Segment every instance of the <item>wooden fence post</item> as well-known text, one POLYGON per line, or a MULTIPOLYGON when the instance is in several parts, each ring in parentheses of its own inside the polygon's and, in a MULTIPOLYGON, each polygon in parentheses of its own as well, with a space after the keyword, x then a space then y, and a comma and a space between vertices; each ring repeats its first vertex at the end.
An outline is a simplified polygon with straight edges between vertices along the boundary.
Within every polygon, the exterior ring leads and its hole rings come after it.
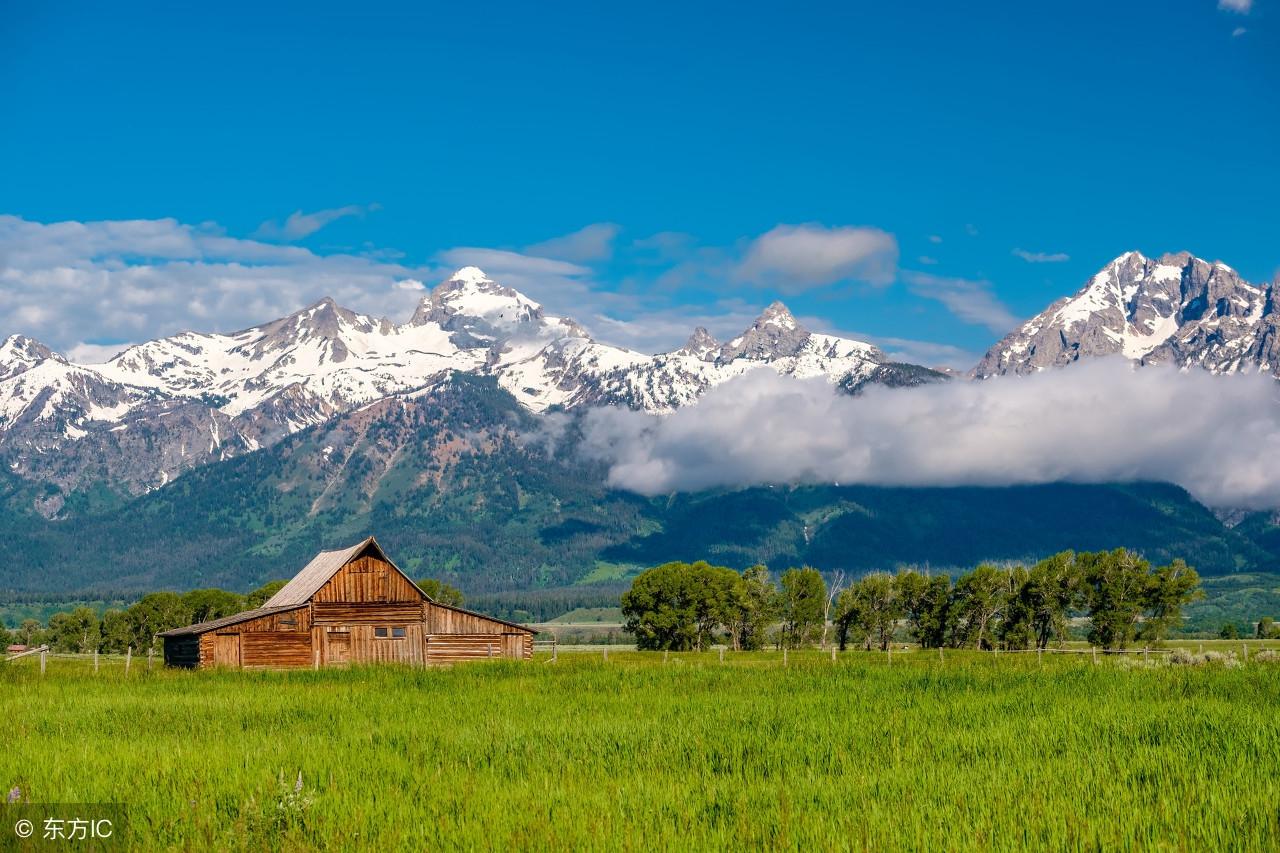
POLYGON ((943 648, 940 644, 938 648, 939 659, 940 663, 944 663, 944 653, 943 648))
POLYGON ((1243 659, 1246 663, 1248 660, 1248 647, 1247 643, 1243 643, 1243 659))
POLYGON ((892 662, 892 649, 891 644, 886 646, 887 661, 890 665, 892 662))
POLYGON ((1093 664, 1097 664, 1098 660, 1097 659, 1097 650, 1096 646, 1091 646, 1093 664))
POLYGON ((836 647, 833 645, 830 650, 831 662, 835 663, 837 659, 836 652, 836 647))
POLYGON ((783 666, 786 667, 788 660, 788 651, 785 646, 783 649, 783 666))
POLYGON ((42 649, 40 653, 40 674, 43 676, 46 670, 46 660, 47 650, 42 649))
POLYGON ((556 662, 558 659, 558 642, 553 638, 553 651, 552 662, 556 662))
POLYGON ((1037 645, 1037 660, 1038 664, 1042 664, 1042 649, 1037 645))
POLYGON ((663 661, 665 664, 668 660, 668 655, 669 653, 667 649, 663 649, 663 661))
POLYGON ((603 646, 603 661, 606 662, 608 661, 608 646, 603 646))
POLYGON ((95 648, 94 653, 94 674, 98 673, 99 669, 99 650, 95 648))
POLYGON ((147 655, 147 670, 149 671, 152 669, 153 647, 149 647, 147 655))
POLYGON ((131 664, 132 646, 127 647, 125 669, 126 677, 129 673, 131 664))
POLYGON ((719 649, 719 663, 723 664, 724 660, 724 654, 725 650, 722 645, 719 649))

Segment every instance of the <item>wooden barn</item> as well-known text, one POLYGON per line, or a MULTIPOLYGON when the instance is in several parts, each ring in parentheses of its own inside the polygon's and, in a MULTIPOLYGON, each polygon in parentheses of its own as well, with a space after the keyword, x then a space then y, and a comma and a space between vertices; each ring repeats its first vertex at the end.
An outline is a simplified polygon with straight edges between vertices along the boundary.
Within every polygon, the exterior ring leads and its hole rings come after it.
POLYGON ((389 559, 373 537, 345 550, 321 552, 260 608, 162 633, 165 665, 184 667, 302 667, 343 666, 355 663, 393 662, 417 665, 444 664, 495 657, 531 659, 533 629, 433 601, 389 559))

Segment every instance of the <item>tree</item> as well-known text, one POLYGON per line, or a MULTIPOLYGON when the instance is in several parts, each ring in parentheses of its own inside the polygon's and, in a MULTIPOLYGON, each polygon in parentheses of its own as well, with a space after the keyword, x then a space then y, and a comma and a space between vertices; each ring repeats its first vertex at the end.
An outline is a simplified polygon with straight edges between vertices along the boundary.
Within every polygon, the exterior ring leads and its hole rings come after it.
POLYGON ((672 562, 647 570, 636 577, 631 587, 620 599, 627 629, 636 637, 638 648, 648 650, 668 649, 679 650, 701 649, 712 641, 717 628, 730 623, 737 615, 742 579, 734 570, 700 561, 694 564, 672 562))
POLYGON ((49 643, 57 651, 80 653, 87 653, 98 649, 101 641, 100 621, 95 611, 88 607, 80 606, 69 612, 55 613, 49 620, 49 643))
POLYGON ((905 616, 912 638, 924 648, 940 647, 945 643, 948 618, 947 612, 951 597, 951 579, 944 575, 926 575, 911 569, 900 571, 895 580, 896 592, 903 616, 905 616))
POLYGON ((0 651, 15 641, 14 635, 0 623, 0 651))
POLYGON ((1261 618, 1257 624, 1255 635, 1258 639, 1275 639, 1280 638, 1280 626, 1276 625, 1275 621, 1272 617, 1266 616, 1261 618))
POLYGON ((894 629, 902 611, 897 589, 893 577, 886 573, 876 573, 865 576, 840 594, 837 618, 840 629, 841 645, 843 649, 850 635, 860 638, 868 649, 874 644, 885 651, 892 640, 894 629))
POLYGON ((831 618, 833 606, 844 585, 844 571, 836 571, 832 577, 832 582, 827 590, 822 617, 822 624, 820 646, 824 650, 827 646, 828 628, 831 618))
POLYGON ((129 646, 134 645, 132 622, 127 612, 119 610, 108 610, 103 615, 101 622, 101 650, 108 653, 124 653, 129 646))
POLYGON ((235 614, 245 609, 245 599, 238 594, 224 590, 214 588, 193 590, 182 595, 182 603, 188 612, 190 620, 194 623, 207 621, 235 614))
POLYGON ((172 592, 160 592, 146 595, 127 610, 131 627, 129 645, 138 651, 151 647, 156 643, 155 635, 160 632, 191 624, 191 615, 184 602, 182 596, 172 592))
POLYGON ((964 645, 971 639, 975 648, 982 648, 985 640, 989 645, 993 639, 992 627, 995 620, 1008 604, 1010 595, 1008 574, 990 563, 984 563, 958 580, 954 589, 955 634, 957 645, 964 645))
POLYGON ((1108 552, 1083 553, 1077 556, 1086 593, 1092 626, 1089 635, 1090 641, 1106 648, 1125 648, 1134 638, 1137 624, 1146 606, 1147 600, 1149 563, 1131 551, 1121 548, 1108 552))
POLYGON ((1233 640, 1240 639, 1239 631, 1234 622, 1226 622, 1222 627, 1219 633, 1220 639, 1233 640))
POLYGON ((462 606, 464 602, 464 596, 460 589, 434 578, 424 578, 416 582, 418 587, 433 601, 441 604, 458 607, 462 606))
POLYGON ((811 567, 790 568, 780 577, 781 593, 780 615, 783 621, 782 641, 789 647, 796 648, 811 642, 822 619, 826 596, 826 585, 820 573, 811 567))
POLYGON ((744 570, 742 574, 734 626, 730 632, 735 642, 735 648, 743 650, 757 650, 764 647, 769 627, 777 617, 779 606, 779 594, 769 575, 768 569, 762 565, 756 565, 744 570))
POLYGON ((45 643, 46 633, 37 620, 28 618, 23 621, 15 632, 15 638, 17 643, 31 647, 45 643))
POLYGON ((277 592, 284 587, 287 582, 286 580, 273 580, 264 584, 257 589, 251 592, 245 597, 244 603, 245 609, 256 609, 261 607, 277 592))
POLYGON ((1038 562, 1029 570, 1018 568, 1011 570, 1011 587, 1013 595, 1001 626, 1002 639, 1008 647, 1026 648, 1033 644, 1037 648, 1047 648, 1050 642, 1066 640, 1068 636, 1068 620, 1071 612, 1083 605, 1080 571, 1074 552, 1064 551, 1038 562))
POLYGON ((1203 596, 1197 572, 1181 559, 1175 559, 1172 563, 1158 568, 1148 577, 1145 593, 1148 615, 1143 627, 1143 636, 1156 643, 1162 641, 1171 627, 1181 623, 1182 606, 1203 596))

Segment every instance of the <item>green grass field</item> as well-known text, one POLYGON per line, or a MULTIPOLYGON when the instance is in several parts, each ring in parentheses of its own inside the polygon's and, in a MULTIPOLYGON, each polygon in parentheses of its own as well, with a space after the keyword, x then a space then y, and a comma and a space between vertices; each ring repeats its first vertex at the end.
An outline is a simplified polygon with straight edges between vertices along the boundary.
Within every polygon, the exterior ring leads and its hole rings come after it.
POLYGON ((910 652, 893 656, 848 651, 834 664, 821 652, 791 653, 785 669, 777 652, 738 655, 649 653, 561 654, 557 662, 489 662, 438 670, 383 668, 312 672, 147 672, 137 659, 127 680, 114 659, 95 676, 86 660, 51 659, 45 676, 31 660, 0 666, 0 793, 17 786, 36 802, 123 802, 129 810, 128 844, 133 849, 870 849, 1064 849, 1275 850, 1280 843, 1280 663, 1255 660, 1245 665, 1178 667, 1151 661, 1024 655, 910 652), (290 793, 301 772, 302 794, 290 793))

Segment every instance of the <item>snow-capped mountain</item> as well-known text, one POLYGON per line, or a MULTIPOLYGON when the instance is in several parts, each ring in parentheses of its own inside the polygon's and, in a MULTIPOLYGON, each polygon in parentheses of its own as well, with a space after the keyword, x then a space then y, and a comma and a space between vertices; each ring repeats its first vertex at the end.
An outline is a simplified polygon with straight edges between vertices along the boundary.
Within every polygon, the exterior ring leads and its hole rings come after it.
MULTIPOLYGON (((772 304, 744 333, 723 345, 701 328, 678 350, 653 356, 599 343, 573 320, 547 316, 540 304, 467 266, 431 291, 404 324, 352 312, 327 299, 278 320, 230 334, 188 332, 133 346, 103 364, 75 364, 36 341, 15 334, 0 344, 0 457, 12 472, 70 488, 101 479, 136 493, 160 486, 187 469, 271 445, 289 434, 387 397, 430 389, 456 371, 492 376, 526 408, 537 413, 554 406, 623 405, 663 414, 693 401, 708 388, 749 370, 766 367, 791 375, 823 378, 850 391, 879 380, 895 385, 900 374, 873 345, 804 330, 781 302, 772 304)), ((913 376, 944 377, 912 365, 913 376)), ((57 512, 58 498, 45 511, 57 512)))
POLYGON ((1280 346, 1277 342, 1277 312, 1273 300, 1274 285, 1250 285, 1225 263, 1204 261, 1187 253, 1168 254, 1154 260, 1130 251, 1103 267, 1076 295, 1057 301, 1005 337, 986 354, 973 373, 980 378, 1003 374, 1024 374, 1069 364, 1085 357, 1120 354, 1142 364, 1173 363, 1182 366, 1199 366, 1217 373, 1260 371, 1280 376, 1280 346))

